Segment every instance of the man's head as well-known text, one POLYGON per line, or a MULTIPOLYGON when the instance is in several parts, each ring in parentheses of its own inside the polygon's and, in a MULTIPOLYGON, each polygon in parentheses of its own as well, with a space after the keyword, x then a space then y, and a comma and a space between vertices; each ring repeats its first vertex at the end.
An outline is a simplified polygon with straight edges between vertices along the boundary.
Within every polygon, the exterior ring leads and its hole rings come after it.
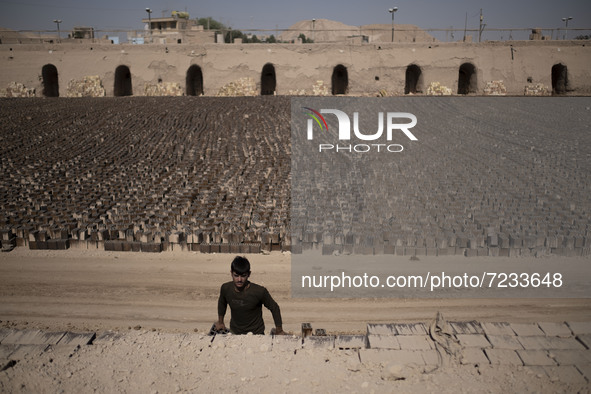
POLYGON ((242 289, 247 282, 251 272, 250 269, 250 264, 248 260, 244 257, 240 256, 236 256, 231 264, 231 272, 233 281, 236 288, 242 289))

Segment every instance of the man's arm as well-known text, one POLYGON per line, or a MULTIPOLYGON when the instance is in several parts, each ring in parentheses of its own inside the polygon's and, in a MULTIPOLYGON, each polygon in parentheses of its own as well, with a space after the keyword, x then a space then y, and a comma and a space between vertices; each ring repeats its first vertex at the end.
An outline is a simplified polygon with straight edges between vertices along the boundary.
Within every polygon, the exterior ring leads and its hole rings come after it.
POLYGON ((223 285, 220 289, 220 295, 218 301, 218 320, 215 324, 215 329, 217 330, 221 330, 226 329, 224 322, 224 318, 227 308, 227 301, 225 295, 224 296, 223 285))
POLYGON ((275 325, 275 334, 280 335, 284 334, 282 327, 282 319, 279 305, 275 301, 271 296, 267 289, 265 287, 263 297, 263 305, 271 311, 275 325))

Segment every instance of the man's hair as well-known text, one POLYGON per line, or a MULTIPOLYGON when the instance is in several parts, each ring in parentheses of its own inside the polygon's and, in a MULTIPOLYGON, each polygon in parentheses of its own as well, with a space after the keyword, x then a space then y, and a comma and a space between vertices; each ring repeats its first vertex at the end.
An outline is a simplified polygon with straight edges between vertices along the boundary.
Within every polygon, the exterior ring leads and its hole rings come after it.
POLYGON ((235 273, 239 275, 249 274, 250 272, 250 264, 248 260, 244 257, 240 256, 236 256, 232 262, 231 265, 231 270, 235 273))

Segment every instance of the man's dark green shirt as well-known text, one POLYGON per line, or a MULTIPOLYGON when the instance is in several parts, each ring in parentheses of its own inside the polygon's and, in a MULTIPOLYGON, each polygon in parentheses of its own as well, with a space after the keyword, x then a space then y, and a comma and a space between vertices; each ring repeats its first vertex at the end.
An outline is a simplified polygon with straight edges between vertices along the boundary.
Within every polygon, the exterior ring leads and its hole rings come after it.
POLYGON ((254 334, 264 334, 265 327, 263 318, 262 309, 263 305, 271 311, 274 320, 275 326, 282 326, 282 322, 279 305, 275 302, 266 288, 249 281, 249 287, 241 291, 236 291, 234 284, 231 280, 221 286, 218 304, 218 316, 224 316, 229 304, 231 311, 230 329, 233 334, 246 334, 251 331, 254 334))

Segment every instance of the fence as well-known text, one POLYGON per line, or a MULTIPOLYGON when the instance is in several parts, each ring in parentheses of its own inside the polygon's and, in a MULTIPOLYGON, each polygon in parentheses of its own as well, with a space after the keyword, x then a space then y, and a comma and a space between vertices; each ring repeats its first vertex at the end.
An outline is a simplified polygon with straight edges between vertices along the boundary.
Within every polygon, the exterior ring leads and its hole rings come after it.
MULTIPOLYGON (((476 28, 469 29, 451 28, 409 28, 394 25, 394 29, 390 28, 360 27, 353 29, 236 29, 215 30, 225 36, 229 31, 239 31, 248 36, 257 35, 263 42, 272 35, 280 42, 297 42, 297 37, 302 34, 315 43, 342 42, 360 43, 385 42, 471 42, 529 40, 535 35, 535 39, 556 40, 591 40, 591 28, 487 28, 480 31, 476 28)), ((50 43, 69 42, 73 40, 70 33, 63 32, 59 35, 57 30, 19 30, 0 32, 0 44, 50 43)), ((89 42, 100 42, 106 39, 111 40, 114 44, 131 43, 144 43, 143 39, 135 42, 134 38, 147 38, 151 32, 147 30, 94 30, 94 38, 83 40, 89 42)), ((197 32, 192 30, 184 31, 180 30, 163 32, 191 35, 197 32)), ((162 34, 162 31, 152 30, 152 34, 162 34)))

